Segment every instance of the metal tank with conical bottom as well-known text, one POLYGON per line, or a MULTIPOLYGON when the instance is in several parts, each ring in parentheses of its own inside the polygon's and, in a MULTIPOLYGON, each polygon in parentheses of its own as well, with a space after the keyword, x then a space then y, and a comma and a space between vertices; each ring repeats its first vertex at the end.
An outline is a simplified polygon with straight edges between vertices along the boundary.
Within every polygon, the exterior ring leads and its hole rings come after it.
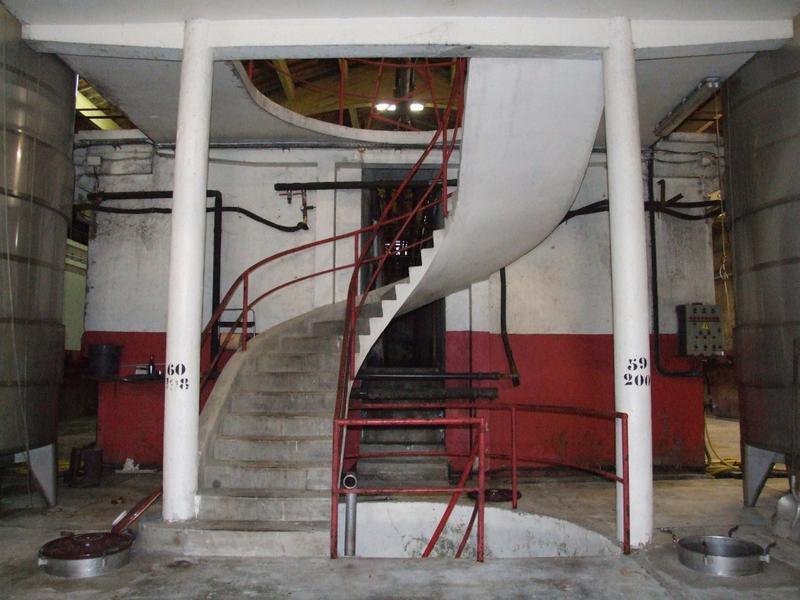
POLYGON ((56 502, 56 461, 55 448, 59 385, 61 381, 64 356, 64 331, 62 315, 65 242, 71 215, 73 175, 72 156, 75 91, 75 75, 58 58, 34 52, 21 40, 19 23, 0 5, 0 113, 2 137, 0 141, 0 456, 22 453, 48 504, 56 502))
POLYGON ((732 223, 736 290, 736 312, 735 349, 740 399, 744 500, 746 506, 754 506, 774 463, 784 463, 796 471, 800 468, 800 453, 797 367, 800 330, 800 177, 800 46, 796 41, 779 50, 758 54, 728 82, 729 125, 727 134, 729 163, 728 194, 732 223))

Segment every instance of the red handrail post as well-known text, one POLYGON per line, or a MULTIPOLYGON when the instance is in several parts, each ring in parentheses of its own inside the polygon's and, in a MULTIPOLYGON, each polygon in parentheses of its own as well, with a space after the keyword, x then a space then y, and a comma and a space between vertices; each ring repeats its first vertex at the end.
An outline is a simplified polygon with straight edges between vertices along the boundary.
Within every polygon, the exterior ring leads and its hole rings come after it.
POLYGON ((330 557, 334 559, 338 558, 338 501, 340 492, 339 487, 339 464, 341 448, 340 441, 340 423, 338 419, 334 419, 333 428, 332 469, 331 496, 331 521, 330 544, 330 557))
POLYGON ((249 275, 246 271, 243 278, 243 288, 242 311, 242 332, 241 349, 245 352, 247 348, 248 330, 248 311, 249 297, 248 299, 249 291, 249 275))
POLYGON ((516 407, 511 407, 511 450, 512 486, 512 508, 516 510, 518 503, 518 491, 517 440, 517 414, 516 407))
POLYGON ((478 482, 478 517, 476 553, 478 562, 484 562, 485 526, 484 516, 485 500, 485 465, 486 445, 485 438, 487 427, 485 417, 481 417, 479 427, 479 459, 478 482))
POLYGON ((623 551, 626 555, 631 553, 630 538, 630 507, 629 462, 628 431, 628 415, 622 412, 621 417, 622 457, 623 514, 623 551))

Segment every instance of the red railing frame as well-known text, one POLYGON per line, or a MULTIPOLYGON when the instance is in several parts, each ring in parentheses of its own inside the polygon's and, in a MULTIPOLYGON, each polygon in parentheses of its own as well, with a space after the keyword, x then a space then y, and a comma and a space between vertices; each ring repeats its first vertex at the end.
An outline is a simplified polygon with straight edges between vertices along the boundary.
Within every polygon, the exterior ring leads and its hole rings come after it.
MULTIPOLYGON (((248 332, 246 314, 260 302, 274 293, 292 285, 323 275, 346 269, 353 268, 358 264, 359 252, 359 238, 362 234, 370 232, 430 209, 439 204, 446 204, 447 196, 441 195, 438 199, 410 212, 387 220, 354 230, 305 244, 274 254, 251 265, 235 280, 209 320, 201 335, 201 348, 206 343, 213 332, 215 323, 218 323, 240 286, 243 292, 243 306, 236 319, 225 334, 218 353, 211 357, 209 368, 201 379, 201 388, 208 380, 224 354, 227 346, 237 328, 242 328, 242 335, 239 346, 245 352, 247 348, 248 332), (355 257, 354 263, 334 267, 291 279, 271 288, 251 301, 249 297, 249 280, 254 272, 279 259, 307 250, 349 238, 353 238, 355 257)), ((432 235, 405 246, 404 251, 426 244, 432 240, 432 235)), ((367 258, 361 262, 360 267, 381 260, 381 256, 367 258)), ((386 253, 392 254, 393 250, 389 248, 386 253)))
MULTIPOLYGON (((412 494, 419 495, 446 494, 450 499, 421 557, 429 557, 439 539, 454 508, 462 494, 472 492, 476 493, 476 503, 468 526, 460 543, 455 558, 460 557, 471 533, 474 523, 477 517, 476 560, 483 563, 485 555, 485 529, 486 447, 487 423, 485 417, 426 418, 394 419, 335 419, 333 425, 331 503, 330 558, 338 558, 338 510, 340 497, 345 494, 374 495, 412 494), (391 426, 412 427, 417 426, 427 427, 434 426, 478 428, 478 443, 472 451, 456 485, 447 487, 408 487, 394 488, 360 487, 348 489, 342 487, 340 475, 343 457, 341 445, 344 439, 343 433, 348 428, 382 427, 391 426), (467 482, 477 459, 477 485, 468 486, 467 482)), ((426 452, 404 452, 403 456, 428 456, 426 452)), ((368 456, 364 453, 361 458, 368 456)))
MULTIPOLYGON (((511 453, 486 452, 486 457, 510 461, 512 478, 512 508, 517 509, 518 476, 519 463, 531 463, 565 467, 593 474, 621 485, 623 496, 623 554, 630 554, 630 501, 628 419, 627 413, 616 411, 608 411, 579 407, 493 402, 391 403, 368 403, 360 402, 350 407, 351 411, 369 410, 374 411, 406 409, 413 410, 435 408, 441 410, 505 411, 509 413, 511 453), (519 411, 531 413, 539 413, 583 417, 620 423, 621 449, 621 474, 611 472, 585 465, 576 464, 541 456, 519 456, 517 437, 518 415, 519 411)), ((411 453, 400 451, 396 452, 366 453, 345 456, 345 458, 378 458, 412 456, 445 456, 453 458, 467 458, 468 454, 449 451, 411 453)), ((400 420, 383 419, 398 427, 403 426, 400 420)))

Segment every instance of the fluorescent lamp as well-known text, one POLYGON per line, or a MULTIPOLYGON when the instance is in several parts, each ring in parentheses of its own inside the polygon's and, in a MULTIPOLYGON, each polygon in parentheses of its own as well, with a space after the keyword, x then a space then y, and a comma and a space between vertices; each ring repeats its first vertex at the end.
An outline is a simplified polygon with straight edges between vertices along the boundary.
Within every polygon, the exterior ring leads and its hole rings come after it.
POLYGON ((409 108, 411 112, 420 112, 424 109, 424 105, 418 102, 414 102, 410 104, 409 108))
POLYGON ((395 104, 390 104, 387 109, 388 111, 393 112, 395 111, 397 107, 396 106, 395 104))
POLYGON ((389 103, 385 102, 380 102, 375 105, 376 110, 383 112, 384 111, 388 110, 390 106, 389 103))
POLYGON ((707 77, 700 82, 692 91, 657 124, 654 130, 654 134, 659 138, 667 136, 680 126, 689 117, 700 107, 708 101, 712 96, 718 92, 722 80, 718 77, 707 77))

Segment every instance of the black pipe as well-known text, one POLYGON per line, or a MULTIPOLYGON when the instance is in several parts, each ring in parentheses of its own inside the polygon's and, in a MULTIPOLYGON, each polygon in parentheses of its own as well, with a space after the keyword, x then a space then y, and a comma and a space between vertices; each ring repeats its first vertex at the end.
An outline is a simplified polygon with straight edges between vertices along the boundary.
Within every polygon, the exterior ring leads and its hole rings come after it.
MULTIPOLYGON (((307 225, 301 222, 294 226, 283 226, 263 218, 248 210, 238 207, 224 207, 222 193, 218 190, 206 190, 206 197, 214 198, 214 207, 206 207, 206 212, 214 212, 213 239, 212 292, 212 314, 219 308, 221 289, 222 212, 236 212, 244 215, 258 222, 283 231, 290 232, 309 229, 307 225)), ((97 192, 86 195, 91 204, 80 204, 73 207, 74 211, 88 210, 118 214, 171 214, 172 208, 151 207, 131 209, 103 206, 99 204, 105 200, 129 200, 170 199, 174 196, 172 191, 163 190, 151 191, 121 192, 97 192)), ((210 344, 211 356, 216 356, 219 352, 219 327, 218 323, 213 326, 210 344)))
MULTIPOLYGON (((684 220, 692 221, 713 218, 720 214, 719 209, 715 210, 699 215, 684 213, 677 209, 708 208, 719 207, 719 202, 715 201, 704 201, 679 203, 678 200, 683 196, 679 194, 665 203, 650 201, 644 203, 645 211, 652 213, 657 212, 665 214, 684 220)), ((608 211, 608 200, 601 200, 576 209, 568 211, 561 222, 563 223, 574 217, 591 214, 595 214, 608 211)))
MULTIPOLYGON (((206 190, 206 196, 214 199, 213 257, 212 272, 212 314, 217 310, 220 300, 222 225, 223 198, 220 190, 206 190)), ((86 205, 77 205, 73 207, 73 211, 90 209, 99 212, 111 212, 127 214, 131 214, 130 211, 140 211, 146 209, 119 209, 99 206, 104 200, 159 199, 170 199, 174 196, 172 191, 162 190, 152 190, 148 191, 124 192, 97 192, 88 194, 87 199, 94 204, 86 205)), ((211 357, 217 356, 219 350, 219 343, 218 326, 214 325, 210 345, 211 357)), ((160 213, 171 213, 171 209, 152 209, 160 213)), ((148 214, 145 212, 139 212, 133 214, 148 214)))
POLYGON ((501 335, 513 386, 517 388, 520 384, 520 378, 511 347, 507 329, 507 320, 506 316, 507 308, 507 294, 506 271, 505 267, 500 269, 501 297, 501 312, 500 316, 501 322, 501 335))
POLYGON ((357 379, 364 381, 388 380, 417 381, 461 380, 494 380, 507 379, 509 375, 497 372, 477 372, 473 373, 455 372, 442 372, 440 373, 363 373, 358 375, 357 379))
MULTIPOLYGON (((674 378, 695 377, 703 376, 703 372, 698 370, 670 371, 663 367, 661 363, 659 311, 658 276, 657 242, 656 237, 655 210, 649 210, 649 225, 651 253, 651 291, 654 339, 654 363, 658 374, 664 377, 674 378)), ((655 205, 654 188, 654 160, 651 152, 647 162, 648 186, 648 204, 655 205)), ((667 215, 671 212, 664 211, 667 215)))
MULTIPOLYGON (((296 191, 335 190, 351 190, 374 189, 399 187, 403 182, 399 180, 378 180, 374 181, 342 181, 278 183, 274 184, 275 191, 296 191)), ((407 183, 407 187, 418 188, 426 188, 430 186, 432 182, 418 181, 412 181, 407 183)), ((448 187, 457 187, 458 179, 449 179, 447 182, 448 187)), ((438 182, 437 186, 442 185, 438 182)))
MULTIPOLYGON (((212 314, 214 314, 219 306, 220 302, 221 288, 221 259, 222 237, 222 223, 223 201, 221 192, 215 190, 206 192, 214 197, 213 245, 212 272, 212 314)), ((219 319, 212 326, 212 334, 210 344, 211 357, 216 357, 219 353, 220 348, 219 329, 219 319)))
MULTIPOLYGON (((96 212, 100 212, 118 214, 171 214, 172 208, 151 207, 137 208, 133 209, 129 208, 124 208, 100 206, 89 203, 73 205, 73 210, 78 211, 88 210, 96 212)), ((292 232, 309 229, 307 224, 300 222, 292 226, 287 226, 276 223, 260 216, 244 208, 227 206, 221 208, 221 212, 226 213, 228 212, 241 214, 259 223, 284 232, 292 232)), ((206 212, 215 212, 215 207, 207 207, 206 212)))

